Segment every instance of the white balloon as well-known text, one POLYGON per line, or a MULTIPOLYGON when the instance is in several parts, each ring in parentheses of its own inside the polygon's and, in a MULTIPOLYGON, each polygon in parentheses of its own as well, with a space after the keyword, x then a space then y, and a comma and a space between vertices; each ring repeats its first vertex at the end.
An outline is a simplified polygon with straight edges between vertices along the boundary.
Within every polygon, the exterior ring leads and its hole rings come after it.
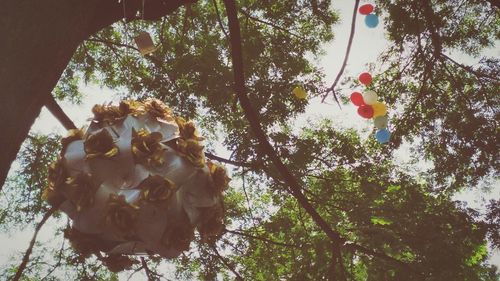
POLYGON ((373 91, 371 90, 367 90, 363 95, 363 97, 365 104, 372 105, 376 103, 378 98, 377 94, 373 91))

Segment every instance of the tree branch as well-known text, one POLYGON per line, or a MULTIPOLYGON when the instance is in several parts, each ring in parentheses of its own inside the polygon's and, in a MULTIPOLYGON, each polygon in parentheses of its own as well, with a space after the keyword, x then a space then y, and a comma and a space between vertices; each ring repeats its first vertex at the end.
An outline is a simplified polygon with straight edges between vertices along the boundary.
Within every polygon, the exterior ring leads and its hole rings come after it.
POLYGON ((218 8, 217 1, 218 0, 212 0, 216 14, 217 18, 217 20, 221 28, 221 29, 227 40, 229 40, 229 35, 226 30, 223 24, 220 13, 218 8))
POLYGON ((37 236, 39 232, 42 227, 51 216, 54 212, 58 210, 59 204, 50 208, 45 214, 42 219, 37 225, 35 229, 35 231, 31 240, 29 246, 24 255, 21 263, 18 267, 16 273, 12 279, 12 281, 19 281, 29 261, 29 258, 31 254, 36 241, 37 236))
POLYGON ((423 274, 419 272, 412 267, 408 264, 404 262, 390 256, 384 253, 378 252, 364 247, 353 243, 349 243, 344 245, 344 248, 348 249, 368 255, 374 257, 385 260, 399 267, 405 271, 408 272, 412 272, 422 276, 423 274))
POLYGON ((142 267, 145 271, 146 275, 148 279, 148 281, 155 281, 154 275, 153 275, 148 266, 146 261, 145 261, 144 257, 142 257, 140 258, 142 266, 142 267))
POLYGON ((331 250, 332 254, 332 258, 330 266, 330 276, 329 280, 336 281, 346 281, 345 267, 344 267, 341 249, 338 245, 332 245, 332 249, 331 250))
POLYGON ((263 237, 256 236, 243 232, 235 230, 233 230, 225 229, 225 232, 241 236, 245 237, 262 241, 268 243, 273 244, 279 246, 289 247, 298 248, 302 248, 298 245, 294 244, 289 244, 281 242, 274 241, 263 237))
POLYGON ((335 88, 340 80, 340 79, 342 75, 345 70, 349 57, 352 45, 355 32, 356 21, 360 0, 356 0, 354 6, 353 16, 352 18, 351 29, 347 47, 343 63, 333 83, 326 91, 322 98, 322 102, 324 102, 329 92, 332 92, 333 95, 335 100, 339 106, 340 108, 340 103, 337 97, 335 90, 335 88))
POLYGON ((457 66, 468 72, 472 74, 478 78, 478 80, 483 77, 484 78, 488 78, 492 80, 499 81, 500 81, 500 78, 484 74, 479 72, 475 70, 471 67, 460 63, 453 59, 447 55, 443 53, 441 53, 441 57, 446 58, 444 59, 448 60, 457 66))
POLYGON ((216 256, 235 276, 237 281, 238 280, 244 280, 242 276, 235 270, 233 266, 228 263, 220 254, 217 249, 215 245, 212 245, 210 246, 216 255, 216 256))
POLYGON ((258 167, 258 164, 256 163, 252 163, 240 162, 223 158, 219 156, 213 154, 209 152, 205 152, 205 156, 210 159, 218 161, 222 163, 230 164, 231 165, 241 167, 245 167, 254 168, 258 167))
POLYGON ((276 152, 269 142, 266 135, 261 127, 259 118, 246 93, 243 63, 240 28, 237 16, 237 8, 234 0, 224 0, 227 12, 231 43, 231 52, 234 75, 234 85, 236 94, 252 130, 256 137, 263 152, 267 154, 289 188, 291 193, 311 217, 316 224, 320 227, 333 242, 340 243, 345 240, 339 234, 331 228, 329 224, 325 221, 311 204, 301 191, 301 188, 296 178, 291 173, 278 156, 276 152))
POLYGON ((50 95, 46 102, 45 106, 51 113, 66 129, 67 130, 73 129, 77 129, 74 123, 62 109, 52 95, 50 95))

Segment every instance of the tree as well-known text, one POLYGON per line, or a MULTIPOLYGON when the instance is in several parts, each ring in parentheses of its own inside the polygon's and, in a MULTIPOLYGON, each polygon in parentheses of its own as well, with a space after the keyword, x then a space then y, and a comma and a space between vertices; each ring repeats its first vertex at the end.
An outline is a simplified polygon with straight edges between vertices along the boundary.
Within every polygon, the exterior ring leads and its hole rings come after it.
MULTIPOLYGON (((136 14, 143 5, 140 1, 124 1, 123 5, 115 1, 62 1, 55 0, 42 3, 35 1, 14 2, 10 1, 0 1, 2 21, 0 32, 5 39, 0 46, 3 55, 1 63, 3 70, 0 76, 0 85, 3 90, 0 96, 0 116, 6 123, 0 145, 4 148, 0 162, 0 184, 3 184, 11 163, 14 159, 22 142, 26 137, 30 127, 49 97, 59 78, 79 45, 91 35, 119 20, 124 17, 124 6, 127 20, 132 20, 136 18, 136 14)), ((149 1, 144 4, 145 20, 156 20, 168 14, 189 1, 159 1, 149 1)))
MULTIPOLYGON (((116 23, 91 36, 79 45, 53 93, 60 99, 78 99, 77 80, 94 81, 115 89, 128 89, 122 96, 137 98, 157 97, 167 102, 180 114, 199 121, 210 141, 207 145, 210 150, 215 143, 222 143, 233 155, 227 162, 236 165, 233 178, 242 180, 226 194, 227 223, 225 233, 220 240, 207 245, 195 243, 192 250, 174 261, 179 276, 213 279, 217 277, 266 280, 270 277, 293 280, 496 280, 495 269, 485 263, 487 255, 486 236, 495 241, 494 231, 498 228, 494 202, 486 222, 476 212, 453 202, 453 193, 465 187, 472 187, 489 174, 498 174, 497 146, 495 130, 499 114, 494 106, 498 100, 498 63, 493 59, 484 59, 479 67, 472 67, 453 60, 448 52, 458 48, 477 56, 498 37, 498 10, 482 1, 395 1, 379 1, 379 12, 387 13, 386 26, 393 44, 385 54, 375 84, 390 105, 400 104, 405 109, 392 118, 397 129, 391 146, 380 147, 372 140, 362 141, 356 132, 336 129, 333 123, 326 121, 311 121, 311 126, 298 131, 293 127, 294 117, 304 111, 307 101, 298 100, 289 94, 294 85, 300 83, 311 93, 320 96, 327 88, 321 71, 305 57, 322 54, 321 44, 332 39, 332 27, 338 16, 331 10, 329 1, 243 1, 238 4, 243 59, 238 58, 238 30, 230 0, 226 2, 227 18, 219 2, 198 2, 176 10, 172 7, 164 12, 170 15, 157 22, 132 22, 125 26, 116 23), (395 166, 392 155, 403 139, 420 141, 422 149, 418 155, 434 161, 434 170, 428 175, 412 176, 395 166), (157 52, 142 58, 130 43, 130 36, 141 30, 148 30, 159 40, 157 52), (231 83, 234 68, 237 83, 236 96, 231 83), (442 110, 453 105, 454 111, 442 110)), ((50 155, 46 153, 54 148, 53 137, 32 136, 20 156, 22 173, 6 185, 6 198, 11 205, 1 214, 5 226, 31 224, 48 210, 39 196, 50 155), (32 215, 24 223, 19 212, 32 215), (19 197, 19 191, 26 192, 31 197, 19 197), (33 188, 25 189, 27 183, 37 184, 33 188)), ((54 265, 45 266, 39 252, 33 254, 28 275, 38 279, 58 267, 68 276, 84 278, 112 278, 110 272, 97 272, 91 277, 88 270, 100 262, 94 259, 84 261, 64 245, 55 254, 54 265)), ((145 270, 149 279, 160 277, 154 274, 164 262, 154 257, 136 264, 135 270, 145 270)), ((146 8, 143 12, 146 19, 154 14, 146 8)), ((131 11, 142 11, 136 2, 131 11)), ((115 22, 122 15, 115 9, 115 22)), ((11 276, 12 271, 6 271, 3 276, 11 276)), ((124 8, 114 3, 114 9, 124 8)))

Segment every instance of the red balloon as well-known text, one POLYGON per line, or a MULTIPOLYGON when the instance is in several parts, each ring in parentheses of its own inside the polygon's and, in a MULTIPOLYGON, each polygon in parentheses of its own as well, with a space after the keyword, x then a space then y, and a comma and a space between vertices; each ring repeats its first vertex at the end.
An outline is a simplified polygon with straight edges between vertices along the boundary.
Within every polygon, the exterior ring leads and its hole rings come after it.
POLYGON ((365 85, 369 85, 372 81, 372 75, 371 77, 370 73, 364 72, 359 75, 359 80, 361 83, 365 85))
POLYGON ((372 118, 374 114, 374 111, 372 106, 368 105, 361 105, 358 109, 358 114, 362 117, 368 119, 372 118))
POLYGON ((363 15, 367 15, 373 12, 374 10, 374 9, 373 5, 369 4, 366 4, 359 7, 359 12, 363 15))
POLYGON ((350 97, 351 102, 355 105, 358 106, 364 105, 365 104, 363 98, 362 94, 358 92, 353 92, 350 97))

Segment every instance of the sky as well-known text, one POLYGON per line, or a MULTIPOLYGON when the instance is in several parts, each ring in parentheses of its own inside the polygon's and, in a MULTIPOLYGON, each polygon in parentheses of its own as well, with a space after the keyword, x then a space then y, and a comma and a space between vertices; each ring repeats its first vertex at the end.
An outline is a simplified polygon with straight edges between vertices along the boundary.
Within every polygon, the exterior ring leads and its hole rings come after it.
MULTIPOLYGON (((377 28, 371 29, 366 27, 363 21, 365 17, 358 14, 356 25, 356 31, 349 60, 343 77, 356 77, 362 72, 367 71, 367 64, 376 63, 379 54, 386 49, 388 43, 385 37, 382 20, 377 28)), ((326 55, 316 60, 317 64, 325 70, 327 83, 332 84, 340 68, 344 57, 349 35, 353 6, 353 0, 333 1, 333 5, 340 15, 340 23, 334 27, 335 37, 333 41, 325 45, 326 55)), ((310 104, 305 114, 297 120, 296 126, 305 126, 308 119, 321 117, 333 120, 336 126, 357 129, 363 138, 372 137, 372 122, 359 117, 356 112, 357 108, 352 105, 343 106, 340 110, 333 100, 327 99, 327 103, 321 103, 320 98, 310 99, 310 104)), ((76 105, 66 102, 61 102, 61 106, 77 127, 85 126, 91 116, 91 109, 94 104, 98 104, 119 101, 118 96, 111 90, 95 85, 82 85, 81 90, 85 97, 82 104, 76 105)), ((32 229, 11 236, 0 234, 0 265, 4 264, 14 251, 24 251, 27 247, 32 234, 32 229)), ((32 132, 41 133, 56 133, 64 135, 66 129, 44 108, 32 128, 32 132)), ((465 201, 472 207, 479 208, 484 207, 484 192, 475 190, 464 192, 458 195, 455 199, 465 201)), ((404 144, 402 148, 397 151, 398 160, 403 164, 410 161, 409 144, 404 144)), ((49 240, 53 232, 49 222, 40 235, 42 241, 49 240)), ((500 198, 500 183, 494 188, 485 198, 500 198)), ((496 252, 490 260, 493 264, 500 265, 500 252, 496 252)), ((463 62, 472 62, 471 58, 456 53, 455 58, 463 62)), ((362 90, 362 88, 341 90, 341 95, 348 97, 353 90, 362 90)), ((498 56, 500 50, 496 48, 488 51, 498 56)), ((139 275, 137 280, 143 280, 139 275)))

